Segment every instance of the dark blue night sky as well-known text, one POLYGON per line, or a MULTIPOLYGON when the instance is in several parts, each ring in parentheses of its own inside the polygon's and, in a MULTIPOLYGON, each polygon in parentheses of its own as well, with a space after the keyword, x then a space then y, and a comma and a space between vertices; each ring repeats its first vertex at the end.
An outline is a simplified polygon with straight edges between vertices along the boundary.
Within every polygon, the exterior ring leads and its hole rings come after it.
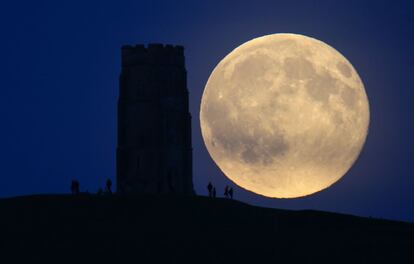
POLYGON ((104 185, 106 178, 115 179, 116 112, 121 45, 158 42, 185 45, 191 112, 193 116, 194 178, 196 192, 204 194, 208 181, 213 181, 220 190, 229 182, 214 164, 207 152, 201 137, 198 117, 200 100, 205 83, 215 65, 234 48, 253 38, 272 33, 289 32, 307 35, 321 40, 334 47, 350 60, 362 78, 370 101, 371 119, 369 135, 364 149, 355 165, 344 178, 327 190, 308 197, 290 200, 272 200, 235 188, 236 198, 247 203, 278 208, 324 210, 385 218, 414 221, 414 147, 413 132, 414 94, 413 90, 414 62, 414 5, 409 1, 164 1, 9 1, 0 3, 0 121, 0 197, 43 193, 57 193, 68 192, 71 179, 80 179, 82 190, 93 192, 104 185))

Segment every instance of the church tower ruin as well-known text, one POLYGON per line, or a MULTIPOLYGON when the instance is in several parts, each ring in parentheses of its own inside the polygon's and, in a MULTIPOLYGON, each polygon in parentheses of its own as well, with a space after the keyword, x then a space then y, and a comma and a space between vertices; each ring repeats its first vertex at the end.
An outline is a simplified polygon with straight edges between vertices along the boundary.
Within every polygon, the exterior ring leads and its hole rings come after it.
POLYGON ((146 47, 142 45, 131 46, 127 45, 122 47, 121 60, 122 68, 119 81, 118 118, 117 173, 117 186, 118 192, 127 194, 150 193, 170 193, 193 194, 192 171, 191 116, 189 112, 189 98, 186 80, 184 50, 183 46, 177 46, 157 44, 150 44, 146 47))

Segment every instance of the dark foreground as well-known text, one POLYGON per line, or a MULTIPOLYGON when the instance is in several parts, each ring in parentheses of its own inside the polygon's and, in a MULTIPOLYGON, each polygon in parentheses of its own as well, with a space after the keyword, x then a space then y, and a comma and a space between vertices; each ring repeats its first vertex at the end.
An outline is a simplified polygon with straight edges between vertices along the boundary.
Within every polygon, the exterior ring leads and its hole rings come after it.
POLYGON ((219 199, 213 200, 201 197, 147 196, 123 197, 115 196, 42 196, 24 197, 0 200, 0 263, 213 263, 414 263, 414 224, 380 220, 314 211, 290 211, 260 208, 234 201, 219 199))

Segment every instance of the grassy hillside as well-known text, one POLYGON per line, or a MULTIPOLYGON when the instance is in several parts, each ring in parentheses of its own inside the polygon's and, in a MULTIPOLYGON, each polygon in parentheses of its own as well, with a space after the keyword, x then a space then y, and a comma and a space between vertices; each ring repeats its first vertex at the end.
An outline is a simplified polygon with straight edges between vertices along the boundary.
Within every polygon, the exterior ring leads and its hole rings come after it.
POLYGON ((120 197, 122 196, 35 196, 6 199, 0 200, 0 263, 12 263, 13 260, 19 263, 228 263, 414 263, 414 224, 373 219, 315 211, 293 211, 269 209, 250 206, 236 201, 198 197, 152 196, 120 197))

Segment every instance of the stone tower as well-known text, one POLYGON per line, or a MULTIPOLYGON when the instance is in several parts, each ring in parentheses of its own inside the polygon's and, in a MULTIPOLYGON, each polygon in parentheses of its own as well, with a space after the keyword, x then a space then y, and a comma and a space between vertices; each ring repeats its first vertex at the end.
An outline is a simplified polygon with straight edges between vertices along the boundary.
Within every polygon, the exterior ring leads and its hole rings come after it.
POLYGON ((184 54, 184 48, 179 46, 156 44, 149 44, 148 47, 141 45, 132 46, 128 45, 122 47, 122 68, 119 81, 120 87, 118 105, 118 134, 117 157, 117 186, 118 192, 127 194, 148 193, 170 193, 193 194, 192 171, 191 116, 189 112, 189 98, 186 80, 186 74, 184 54))

